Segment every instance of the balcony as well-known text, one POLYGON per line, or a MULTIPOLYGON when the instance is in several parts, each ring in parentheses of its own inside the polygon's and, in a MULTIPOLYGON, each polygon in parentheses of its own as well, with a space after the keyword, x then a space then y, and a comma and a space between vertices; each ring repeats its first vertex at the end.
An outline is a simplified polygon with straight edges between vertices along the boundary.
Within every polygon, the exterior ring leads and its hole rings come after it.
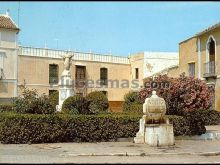
POLYGON ((214 77, 214 79, 217 75, 216 74, 216 62, 214 61, 210 61, 206 63, 204 63, 204 68, 203 77, 206 78, 214 77))

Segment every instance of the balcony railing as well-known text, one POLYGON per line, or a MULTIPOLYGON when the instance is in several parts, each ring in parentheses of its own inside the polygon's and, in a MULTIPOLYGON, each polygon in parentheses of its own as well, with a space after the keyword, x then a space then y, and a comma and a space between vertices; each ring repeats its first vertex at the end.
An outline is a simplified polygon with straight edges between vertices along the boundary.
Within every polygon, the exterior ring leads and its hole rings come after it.
POLYGON ((214 61, 209 61, 211 62, 204 63, 204 68, 203 77, 205 78, 212 77, 216 77, 216 62, 214 61))
MULTIPOLYGON (((112 63, 129 64, 131 63, 127 57, 115 56, 104 54, 89 53, 79 52, 73 52, 74 54, 73 60, 86 61, 106 62, 112 63)), ((37 57, 56 58, 61 58, 62 55, 65 55, 66 51, 62 50, 58 50, 43 48, 37 48, 20 46, 19 49, 19 55, 22 56, 33 56, 37 57)))

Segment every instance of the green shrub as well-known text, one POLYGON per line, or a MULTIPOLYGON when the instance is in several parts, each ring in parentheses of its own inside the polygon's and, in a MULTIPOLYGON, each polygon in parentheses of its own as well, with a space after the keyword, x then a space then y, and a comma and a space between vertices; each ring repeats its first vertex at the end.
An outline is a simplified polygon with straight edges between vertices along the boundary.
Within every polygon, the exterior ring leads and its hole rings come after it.
POLYGON ((89 109, 92 113, 96 114, 98 113, 107 112, 107 110, 109 106, 109 104, 107 96, 103 93, 99 91, 96 91, 89 93, 86 98, 90 103, 89 105, 89 109))
POLYGON ((50 96, 49 94, 49 98, 50 104, 54 107, 52 108, 56 109, 56 105, 60 104, 59 103, 59 91, 57 91, 53 92, 50 96))
MULTIPOLYGON (((110 114, 86 115, 77 115, 59 114, 47 115, 29 114, 25 114, 7 113, 5 112, 0 114, 0 141, 3 143, 43 143, 66 142, 89 142, 114 141, 118 138, 122 138, 135 137, 135 136, 139 129, 139 121, 142 115, 134 114, 133 115, 127 114, 114 113, 110 114)), ((197 132, 201 132, 201 125, 195 124, 196 128, 186 124, 190 124, 184 117, 180 116, 167 116, 174 125, 174 135, 190 135, 197 134, 197 132), (189 130, 194 129, 196 130, 189 130)))
POLYGON ((91 114, 91 111, 90 113, 88 106, 89 108, 89 101, 83 97, 79 95, 74 95, 76 96, 71 96, 64 101, 62 106, 62 110, 64 113, 73 114, 91 114))
POLYGON ((196 116, 199 116, 201 118, 205 125, 216 125, 220 124, 220 112, 217 111, 212 109, 206 109, 204 110, 200 109, 202 110, 197 110, 194 112, 196 116))
POLYGON ((1 103, 0 106, 0 112, 8 111, 12 111, 14 106, 12 103, 1 103))
POLYGON ((129 93, 125 94, 124 99, 125 101, 123 103, 123 111, 126 112, 131 112, 143 114, 141 101, 139 100, 138 96, 138 92, 134 92, 130 91, 129 93))
POLYGON ((14 98, 13 99, 14 110, 19 113, 23 113, 40 114, 50 114, 55 113, 56 110, 53 107, 50 103, 48 96, 44 95, 38 96, 37 92, 35 89, 31 90, 24 88, 22 93, 23 94, 19 96, 14 98))

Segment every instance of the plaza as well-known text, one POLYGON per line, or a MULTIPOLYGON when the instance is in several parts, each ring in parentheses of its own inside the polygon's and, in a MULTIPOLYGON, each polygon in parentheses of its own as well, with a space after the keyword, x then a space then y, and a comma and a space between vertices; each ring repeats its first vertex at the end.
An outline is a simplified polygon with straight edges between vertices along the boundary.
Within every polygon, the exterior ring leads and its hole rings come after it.
MULTIPOLYGON (((64 3, 52 6, 48 3, 38 3, 34 6, 22 2, 24 9, 20 8, 21 2, 12 4, 18 7, 18 11, 0 10, 0 163, 88 163, 128 163, 220 163, 220 70, 218 62, 218 58, 220 35, 220 23, 216 22, 210 26, 210 22, 201 20, 193 24, 191 17, 181 25, 178 16, 160 15, 154 3, 147 3, 141 7, 139 2, 136 7, 129 4, 123 6, 112 3, 101 4, 101 9, 98 3, 85 4, 77 3, 64 3), (58 49, 58 37, 56 48, 47 45, 53 45, 51 40, 46 37, 59 35, 63 40, 58 49), (36 10, 40 5, 42 9, 53 6, 59 14, 51 13, 47 10, 41 13, 36 10), (33 13, 20 15, 33 7, 37 7, 30 25, 28 21, 33 13), (141 10, 149 7, 156 12, 156 16, 149 19, 146 13, 153 14, 148 10, 141 10), (138 12, 121 12, 120 7, 130 9, 138 9, 138 12), (104 47, 112 47, 114 53, 103 53, 104 47), (69 13, 62 15, 61 5, 69 13), (88 45, 96 49, 88 51, 88 45), (108 10, 105 5, 113 6, 108 10), (193 32, 198 31, 195 35, 187 31, 193 32), (156 17, 158 22, 152 23, 156 17), (46 38, 51 41, 46 44, 46 38), (107 12, 101 12, 104 8, 107 12), (119 11, 112 13, 107 11, 119 11)), ((177 9, 178 4, 173 5, 166 3, 169 7, 177 9)), ((171 12, 161 5, 161 12, 171 12)), ((196 3, 191 5, 196 7, 196 3)))

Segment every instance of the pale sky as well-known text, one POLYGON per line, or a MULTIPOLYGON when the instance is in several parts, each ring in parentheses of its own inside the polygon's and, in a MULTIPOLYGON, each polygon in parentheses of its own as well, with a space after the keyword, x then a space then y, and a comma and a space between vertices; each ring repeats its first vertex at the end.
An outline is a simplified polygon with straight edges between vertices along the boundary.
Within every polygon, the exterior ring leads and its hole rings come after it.
MULTIPOLYGON (((91 52, 107 54, 111 51, 113 55, 128 56, 129 53, 134 53, 146 51, 155 51, 178 52, 178 43, 188 38, 210 26, 220 21, 220 2, 133 2, 69 2, 20 2, 20 9, 19 26, 22 30, 19 34, 19 43, 23 46, 45 47, 45 42, 48 48, 56 48, 64 50, 68 49, 85 52, 91 52)), ((10 9, 10 15, 18 25, 18 10, 19 2, 13 2, 0 2, 0 13, 5 13, 7 9, 10 9)))

